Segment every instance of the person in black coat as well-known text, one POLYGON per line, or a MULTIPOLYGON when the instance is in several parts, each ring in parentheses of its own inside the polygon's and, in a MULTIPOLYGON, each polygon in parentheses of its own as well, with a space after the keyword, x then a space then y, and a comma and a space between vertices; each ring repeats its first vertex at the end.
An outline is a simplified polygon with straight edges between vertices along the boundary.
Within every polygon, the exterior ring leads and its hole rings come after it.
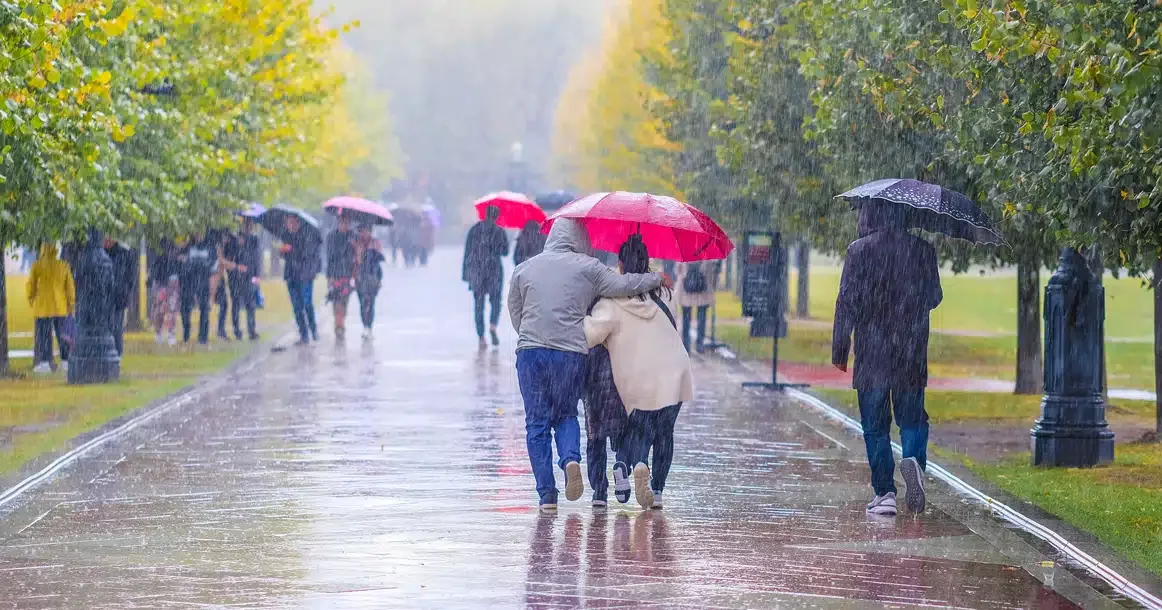
POLYGON ((496 224, 500 211, 496 206, 489 206, 485 219, 479 222, 470 229, 466 239, 462 269, 462 279, 467 283, 474 296, 474 308, 476 331, 482 348, 486 345, 484 335, 484 311, 485 299, 488 299, 490 307, 490 334, 493 345, 499 345, 497 327, 500 317, 503 282, 503 257, 508 256, 509 246, 508 237, 503 229, 496 224))
POLYGON ((884 203, 865 203, 860 210, 860 238, 848 248, 834 318, 832 363, 846 372, 854 332, 855 368, 853 386, 857 391, 875 498, 867 509, 872 514, 896 514, 895 464, 889 435, 893 412, 902 435, 903 459, 899 466, 906 484, 906 502, 910 511, 922 512, 926 504, 923 486, 929 420, 924 405, 928 376, 927 351, 930 312, 942 302, 938 260, 934 246, 906 231, 902 206, 884 203))
POLYGON ((231 319, 235 337, 240 341, 243 337, 240 325, 240 313, 246 311, 248 338, 252 341, 259 339, 256 326, 257 288, 258 275, 262 264, 262 256, 259 238, 253 234, 253 221, 245 218, 242 229, 236 234, 231 235, 223 250, 223 257, 226 263, 228 283, 231 303, 231 319))
POLYGON ((217 245, 203 234, 196 234, 191 236, 187 245, 182 250, 178 257, 182 264, 180 279, 181 314, 183 330, 183 341, 187 343, 191 340, 192 320, 192 312, 196 305, 199 311, 198 343, 208 344, 211 309, 210 278, 215 271, 217 259, 217 245))
POLYGON ((355 234, 351 229, 350 217, 340 215, 336 229, 326 236, 326 275, 328 282, 327 301, 332 303, 336 338, 341 340, 345 333, 346 314, 353 287, 356 268, 355 234))
POLYGON ((135 275, 137 271, 137 251, 105 236, 103 246, 113 265, 113 277, 114 281, 113 290, 110 301, 112 308, 110 313, 111 317, 109 328, 113 337, 118 355, 124 355, 124 335, 125 315, 133 290, 135 275))
POLYGON ((541 224, 530 219, 526 224, 517 238, 513 255, 514 263, 517 267, 526 260, 541 253, 544 249, 547 238, 541 231, 541 224))
POLYGON ((314 280, 321 271, 320 249, 322 244, 318 234, 304 227, 301 219, 289 215, 285 220, 281 251, 285 259, 284 275, 300 336, 299 345, 307 345, 311 339, 318 341, 318 334, 313 299, 313 290, 314 280))

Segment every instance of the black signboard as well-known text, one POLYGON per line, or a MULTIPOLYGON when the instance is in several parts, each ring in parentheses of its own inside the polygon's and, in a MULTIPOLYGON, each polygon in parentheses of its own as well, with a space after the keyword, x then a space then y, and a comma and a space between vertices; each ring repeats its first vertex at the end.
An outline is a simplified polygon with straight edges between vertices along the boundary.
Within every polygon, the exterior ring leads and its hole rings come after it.
POLYGON ((744 237, 742 276, 742 315, 752 318, 751 337, 786 337, 785 309, 786 297, 786 271, 787 257, 778 232, 748 232, 744 237))

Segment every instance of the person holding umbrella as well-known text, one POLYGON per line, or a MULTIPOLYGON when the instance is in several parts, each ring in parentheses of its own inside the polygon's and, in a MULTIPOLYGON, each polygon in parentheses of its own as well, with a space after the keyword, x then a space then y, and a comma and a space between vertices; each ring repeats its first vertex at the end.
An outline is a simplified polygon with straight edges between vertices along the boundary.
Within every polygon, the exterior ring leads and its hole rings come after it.
POLYGON ((889 179, 873 182, 839 195, 858 205, 860 238, 849 246, 844 264, 833 326, 832 364, 846 372, 854 334, 855 368, 852 382, 857 394, 875 498, 866 506, 869 514, 896 515, 897 507, 894 479, 895 462, 890 441, 890 430, 893 414, 900 429, 902 449, 901 473, 905 483, 905 502, 910 512, 919 513, 925 510, 924 474, 929 427, 925 404, 925 390, 928 379, 927 354, 930 312, 943 300, 936 249, 925 240, 908 232, 912 227, 977 242, 1004 243, 994 226, 966 196, 914 180, 889 179))
POLYGON ((252 342, 259 338, 256 327, 257 285, 262 256, 258 237, 253 234, 253 219, 244 216, 241 228, 237 234, 230 235, 223 252, 226 264, 231 304, 231 319, 235 338, 241 340, 243 336, 240 326, 240 315, 242 310, 246 311, 248 337, 252 342))
POLYGON ((328 282, 327 301, 332 302, 333 308, 336 339, 341 340, 345 337, 345 323, 348 304, 353 287, 356 263, 354 236, 352 231, 350 218, 346 215, 339 215, 336 230, 329 234, 326 241, 326 274, 328 282))
POLYGON ((300 338, 298 345, 307 345, 311 340, 318 341, 318 334, 313 299, 313 287, 315 278, 320 272, 320 255, 319 250, 321 245, 317 229, 309 230, 305 228, 303 220, 295 214, 285 214, 283 218, 282 245, 280 251, 285 258, 284 278, 287 284, 300 338))
POLYGON ((542 252, 544 248, 546 237, 541 231, 541 223, 531 219, 526 222, 517 239, 513 255, 514 265, 518 266, 525 261, 542 252))
POLYGON ((584 392, 586 355, 590 352, 583 321, 587 311, 599 297, 627 297, 652 291, 671 282, 658 273, 619 275, 592 256, 589 235, 584 225, 570 218, 561 218, 552 225, 543 253, 527 261, 516 269, 511 282, 508 304, 511 321, 518 335, 516 369, 526 415, 526 439, 541 509, 545 511, 556 510, 558 501, 552 458, 552 445, 555 437, 561 469, 565 471, 565 495, 570 502, 580 498, 583 488, 580 464, 580 433, 576 408, 584 392))
POLYGON ((198 343, 204 345, 208 343, 210 326, 211 306, 210 278, 216 272, 217 248, 205 232, 190 235, 187 243, 178 256, 182 266, 180 282, 181 316, 183 331, 183 342, 189 343, 191 339, 193 310, 196 306, 199 311, 199 324, 197 338, 198 343))
POLYGON ((462 280, 467 283, 474 300, 474 316, 476 331, 481 349, 486 347, 484 320, 485 299, 489 301, 490 308, 489 327, 491 341, 494 346, 500 345, 497 327, 499 322, 503 284, 503 267, 502 258, 508 254, 509 246, 508 238, 504 231, 497 223, 501 213, 500 207, 494 205, 488 207, 482 219, 471 228, 466 236, 462 268, 462 280))

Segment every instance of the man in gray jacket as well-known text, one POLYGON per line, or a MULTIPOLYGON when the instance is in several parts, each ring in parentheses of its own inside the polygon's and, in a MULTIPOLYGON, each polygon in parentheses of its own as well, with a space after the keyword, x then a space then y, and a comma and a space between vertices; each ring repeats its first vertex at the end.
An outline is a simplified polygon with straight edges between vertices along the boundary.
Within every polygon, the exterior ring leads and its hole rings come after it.
POLYGON ((513 325, 519 336, 516 367, 526 415, 526 442, 542 510, 556 510, 557 496, 552 460, 552 442, 555 435, 560 467, 565 471, 567 500, 580 499, 583 489, 580 461, 580 432, 576 409, 584 388, 584 364, 588 349, 583 323, 586 313, 599 297, 619 298, 638 295, 668 284, 669 280, 660 274, 621 275, 594 258, 585 227, 571 219, 557 219, 552 227, 543 253, 526 261, 516 268, 510 284, 508 307, 513 325))

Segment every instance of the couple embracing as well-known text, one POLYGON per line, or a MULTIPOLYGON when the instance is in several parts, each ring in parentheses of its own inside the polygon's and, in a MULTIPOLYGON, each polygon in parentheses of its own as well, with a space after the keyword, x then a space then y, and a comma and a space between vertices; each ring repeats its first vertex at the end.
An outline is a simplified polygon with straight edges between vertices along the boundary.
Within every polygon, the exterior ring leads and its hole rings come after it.
POLYGON ((636 497, 643 508, 659 505, 673 451, 673 426, 682 403, 693 398, 689 359, 673 322, 672 310, 666 302, 670 295, 670 281, 664 274, 649 272, 649 254, 639 236, 631 236, 619 251, 619 273, 594 259, 585 227, 572 219, 560 218, 553 225, 543 252, 518 266, 512 278, 508 304, 512 322, 518 334, 517 372, 526 414, 526 440, 542 511, 556 510, 558 498, 551 448, 555 441, 559 466, 565 473, 565 497, 571 501, 581 498, 583 490, 577 405, 586 396, 589 428, 588 462, 594 506, 605 506, 608 487, 605 469, 605 439, 613 441, 618 458, 614 468, 615 492, 622 502, 628 501, 630 475, 634 480, 636 497), (600 348, 590 357, 590 348, 604 347, 608 355, 608 368, 604 368, 600 348), (652 447, 655 456, 653 473, 645 462, 652 447))

